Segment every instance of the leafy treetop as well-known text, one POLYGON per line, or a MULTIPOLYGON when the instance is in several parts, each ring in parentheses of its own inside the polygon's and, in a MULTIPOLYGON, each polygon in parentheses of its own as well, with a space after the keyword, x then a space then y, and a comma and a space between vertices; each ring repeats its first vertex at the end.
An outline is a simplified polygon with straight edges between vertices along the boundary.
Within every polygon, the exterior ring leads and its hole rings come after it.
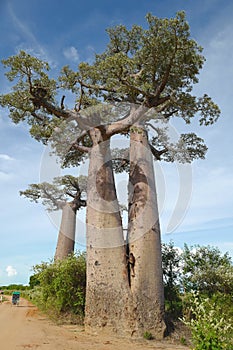
POLYGON ((48 211, 62 209, 66 202, 68 198, 72 198, 71 203, 73 210, 77 211, 82 207, 86 207, 86 200, 82 199, 82 195, 86 196, 85 195, 87 188, 87 180, 86 176, 79 176, 78 178, 70 175, 66 175, 55 178, 52 184, 45 182, 38 184, 30 184, 29 188, 24 191, 20 191, 20 195, 22 195, 37 203, 40 199, 42 202, 42 204, 46 206, 48 211))
POLYGON ((69 160, 67 164, 75 159, 80 162, 84 153, 93 145, 90 135, 91 128, 96 127, 104 131, 105 137, 110 137, 117 133, 127 133, 132 125, 139 122, 144 126, 151 129, 154 133, 151 144, 153 153, 156 159, 163 159, 169 161, 177 160, 186 162, 196 158, 204 158, 207 148, 204 144, 203 140, 193 133, 183 134, 177 144, 167 148, 168 140, 161 136, 161 131, 153 125, 159 120, 167 121, 172 117, 181 117, 188 125, 194 116, 198 117, 201 125, 211 125, 218 119, 220 112, 218 107, 207 94, 197 97, 192 94, 193 87, 198 81, 198 74, 204 63, 205 59, 202 53, 202 49, 190 36, 189 26, 186 20, 184 12, 178 12, 174 18, 167 18, 161 19, 151 14, 147 14, 147 30, 135 25, 128 29, 122 25, 108 29, 109 41, 107 48, 102 54, 97 54, 92 64, 84 62, 79 63, 77 71, 73 71, 69 66, 63 67, 60 75, 56 80, 49 77, 48 72, 50 68, 48 64, 22 51, 17 55, 2 61, 5 66, 11 69, 5 74, 12 83, 16 81, 10 93, 0 96, 0 105, 9 108, 10 116, 15 123, 26 120, 30 127, 30 134, 38 140, 46 143, 55 130, 61 125, 63 121, 72 120, 77 124, 77 135, 69 150, 69 160), (124 114, 120 113, 118 119, 99 118, 95 119, 96 113, 83 113, 89 105, 94 108, 99 102, 124 103, 131 103, 131 109, 124 114), (64 104, 65 95, 58 101, 62 90, 75 95, 75 106, 71 109, 66 108, 64 104), (145 113, 148 109, 153 112, 145 113))

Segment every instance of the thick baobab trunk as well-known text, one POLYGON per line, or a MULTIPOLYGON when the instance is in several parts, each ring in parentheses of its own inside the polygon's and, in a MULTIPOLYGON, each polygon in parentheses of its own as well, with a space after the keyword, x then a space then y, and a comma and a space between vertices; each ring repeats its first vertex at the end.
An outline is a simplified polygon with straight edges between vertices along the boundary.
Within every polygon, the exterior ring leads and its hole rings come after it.
POLYGON ((131 268, 129 276, 131 289, 134 300, 136 312, 136 334, 141 335, 146 331, 150 332, 157 338, 163 338, 165 329, 164 316, 164 297, 162 276, 161 243, 156 190, 153 165, 150 149, 148 143, 147 132, 140 127, 132 127, 130 137, 130 166, 129 189, 129 214, 128 243, 129 253, 132 253, 135 259, 134 275, 131 268))
POLYGON ((56 260, 60 260, 66 257, 70 254, 74 252, 75 238, 76 216, 76 212, 72 207, 72 203, 66 203, 62 209, 62 216, 61 223, 59 231, 58 238, 55 255, 54 259, 56 260))
POLYGON ((121 219, 116 194, 110 152, 110 141, 104 139, 100 131, 96 128, 92 132, 91 136, 94 144, 90 154, 88 179, 87 226, 87 286, 86 295, 85 328, 87 331, 96 332, 104 331, 109 332, 115 332, 121 335, 125 335, 130 333, 130 327, 127 319, 130 312, 129 291, 126 263, 125 249, 121 219))

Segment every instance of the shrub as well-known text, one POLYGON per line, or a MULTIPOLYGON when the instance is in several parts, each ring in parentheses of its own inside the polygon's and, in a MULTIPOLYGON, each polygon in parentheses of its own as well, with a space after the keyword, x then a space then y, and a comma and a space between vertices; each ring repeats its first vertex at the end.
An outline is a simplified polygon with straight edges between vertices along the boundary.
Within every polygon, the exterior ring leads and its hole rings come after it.
POLYGON ((144 339, 151 340, 155 339, 154 338, 151 332, 145 331, 143 335, 144 339))
POLYGON ((206 246, 201 246, 197 245, 189 247, 185 243, 182 255, 182 262, 183 268, 181 281, 182 280, 183 289, 187 292, 193 290, 208 294, 210 296, 217 292, 221 292, 227 294, 233 294, 233 268, 231 258, 228 253, 222 254, 220 250, 216 247, 206 246))
POLYGON ((85 253, 77 253, 64 259, 49 263, 44 263, 34 266, 34 270, 36 274, 36 278, 39 282, 39 286, 36 287, 36 293, 31 293, 32 297, 41 308, 50 313, 61 314, 70 313, 84 317, 85 298, 86 278, 86 258, 85 253))
POLYGON ((231 312, 227 308, 223 309, 222 304, 225 305, 230 302, 229 296, 220 295, 212 298, 202 297, 197 293, 192 293, 190 303, 190 317, 186 316, 183 320, 184 323, 190 327, 195 350, 231 350, 233 347, 232 338, 233 340, 233 319, 229 317, 231 312))

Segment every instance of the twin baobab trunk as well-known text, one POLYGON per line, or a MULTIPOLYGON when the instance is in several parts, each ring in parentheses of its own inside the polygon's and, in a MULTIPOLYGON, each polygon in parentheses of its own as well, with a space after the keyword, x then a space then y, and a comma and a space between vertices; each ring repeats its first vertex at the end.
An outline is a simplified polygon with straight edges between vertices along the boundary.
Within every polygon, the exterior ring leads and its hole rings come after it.
POLYGON ((116 193, 110 153, 110 140, 104 138, 104 132, 96 128, 90 132, 92 138, 93 144, 89 160, 88 186, 87 225, 87 280, 86 301, 85 324, 86 330, 97 331, 115 332, 122 335, 126 335, 130 330, 127 317, 127 313, 131 313, 127 307, 129 295, 129 289, 126 264, 125 248, 123 234, 121 218, 116 193))
POLYGON ((164 317, 164 305, 162 273, 161 248, 161 243, 156 190, 153 165, 151 152, 148 143, 147 132, 140 127, 132 127, 130 137, 130 166, 129 189, 129 214, 128 243, 129 253, 132 253, 135 259, 134 274, 131 271, 130 278, 130 283, 136 311, 136 333, 141 336, 145 331, 149 331, 157 338, 162 338, 165 330, 164 317))
POLYGON ((90 154, 88 181, 87 234, 87 280, 85 326, 85 330, 115 332, 121 335, 141 337, 145 331, 149 331, 157 338, 162 338, 165 330, 164 317, 164 307, 162 273, 160 233, 152 156, 148 143, 147 134, 142 128, 135 128, 131 132, 130 157, 131 166, 130 173, 130 189, 128 247, 129 253, 133 253, 135 260, 134 273, 127 268, 126 259, 126 247, 124 243, 121 219, 116 194, 111 160, 109 140, 105 138, 98 128, 92 131, 93 147, 90 154))
POLYGON ((54 260, 60 260, 66 257, 70 254, 74 252, 75 239, 76 217, 76 210, 73 208, 72 203, 67 203, 63 206, 62 211, 62 217, 59 231, 56 249, 54 260))

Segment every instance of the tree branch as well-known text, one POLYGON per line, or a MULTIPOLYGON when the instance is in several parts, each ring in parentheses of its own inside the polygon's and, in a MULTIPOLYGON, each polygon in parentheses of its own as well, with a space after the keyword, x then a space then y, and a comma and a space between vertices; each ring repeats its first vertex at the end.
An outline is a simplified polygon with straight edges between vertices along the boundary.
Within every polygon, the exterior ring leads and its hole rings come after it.
POLYGON ((75 143, 74 142, 70 148, 71 149, 73 147, 78 150, 84 153, 88 153, 90 152, 90 148, 86 146, 80 145, 75 143))
POLYGON ((66 194, 71 197, 74 198, 76 198, 76 194, 75 196, 72 192, 69 191, 66 191, 66 194))
POLYGON ((164 150, 159 150, 155 149, 153 145, 149 144, 151 151, 153 155, 157 160, 161 160, 161 155, 167 152, 169 150, 166 148, 162 149, 164 150))
POLYGON ((31 112, 31 115, 40 121, 44 122, 46 120, 44 118, 38 115, 34 112, 31 112))
POLYGON ((63 95, 61 99, 60 107, 63 111, 64 107, 64 103, 65 95, 63 95))
POLYGON ((125 85, 139 94, 142 94, 143 96, 145 95, 145 91, 140 89, 139 88, 135 86, 130 84, 127 80, 128 79, 119 78, 119 79, 122 83, 123 84, 125 85))
POLYGON ((109 138, 110 137, 118 133, 120 133, 127 130, 134 124, 141 120, 144 115, 148 110, 149 109, 142 105, 137 108, 133 107, 127 116, 120 120, 108 126, 106 126, 106 134, 109 138))
POLYGON ((77 107, 75 104, 75 109, 78 113, 80 111, 82 103, 84 93, 83 88, 83 87, 82 83, 79 84, 81 85, 80 90, 81 90, 79 102, 78 101, 77 107))
POLYGON ((99 90, 115 93, 117 92, 117 89, 111 88, 111 89, 106 87, 102 85, 96 85, 88 84, 80 80, 78 80, 79 84, 84 87, 95 90, 99 90))
POLYGON ((39 106, 45 108, 50 114, 54 115, 59 118, 62 118, 67 119, 71 117, 71 112, 60 108, 55 106, 51 103, 50 103, 44 98, 32 97, 31 100, 35 106, 39 106))

